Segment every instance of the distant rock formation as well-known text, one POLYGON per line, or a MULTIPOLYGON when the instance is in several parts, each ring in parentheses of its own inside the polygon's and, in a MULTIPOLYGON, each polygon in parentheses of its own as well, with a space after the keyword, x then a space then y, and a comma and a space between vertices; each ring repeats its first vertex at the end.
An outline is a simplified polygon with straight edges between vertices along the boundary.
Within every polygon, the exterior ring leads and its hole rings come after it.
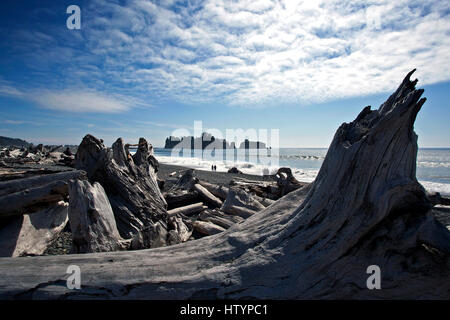
MULTIPOLYGON (((179 149, 221 149, 235 149, 236 147, 235 142, 227 142, 226 139, 220 139, 216 138, 209 133, 205 132, 200 137, 194 138, 193 136, 179 137, 169 136, 165 141, 165 147, 163 148, 170 149, 176 148, 179 149)), ((240 144, 239 149, 263 149, 267 148, 265 143, 258 141, 250 141, 246 139, 240 144)))
POLYGON ((265 149, 267 148, 265 144, 265 143, 258 141, 250 141, 247 139, 245 139, 244 142, 241 143, 239 148, 242 149, 265 149))

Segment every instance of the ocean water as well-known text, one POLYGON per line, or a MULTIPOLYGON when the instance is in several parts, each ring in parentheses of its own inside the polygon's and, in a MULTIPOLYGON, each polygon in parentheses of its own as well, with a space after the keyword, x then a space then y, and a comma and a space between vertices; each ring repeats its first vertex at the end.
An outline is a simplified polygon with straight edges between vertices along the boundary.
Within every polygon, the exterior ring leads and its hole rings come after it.
MULTIPOLYGON (((230 168, 235 167, 245 173, 258 175, 275 173, 279 167, 290 167, 298 181, 312 182, 315 178, 321 166, 327 151, 327 148, 281 148, 277 150, 251 150, 246 153, 245 150, 229 150, 225 153, 221 150, 196 150, 194 151, 174 150, 159 148, 155 148, 155 155, 160 162, 170 164, 183 166, 196 169, 207 170, 211 170, 211 165, 216 165, 218 171, 226 172, 230 168)), ((417 160, 417 178, 427 190, 432 191, 441 192, 441 194, 450 195, 450 149, 419 149, 417 160)))

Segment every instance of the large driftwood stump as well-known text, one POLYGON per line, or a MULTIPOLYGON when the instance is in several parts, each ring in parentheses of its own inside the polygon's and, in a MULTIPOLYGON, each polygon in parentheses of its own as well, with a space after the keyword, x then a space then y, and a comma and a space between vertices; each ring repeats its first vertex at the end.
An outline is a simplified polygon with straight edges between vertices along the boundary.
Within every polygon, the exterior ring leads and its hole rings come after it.
POLYGON ((124 239, 130 239, 146 226, 161 223, 163 228, 167 228, 167 221, 168 217, 166 209, 167 205, 158 186, 155 171, 157 163, 153 156, 151 146, 141 137, 138 149, 133 158, 127 151, 120 137, 110 148, 106 148, 100 140, 90 135, 86 135, 79 147, 76 155, 75 164, 76 168, 82 169, 87 172, 89 180, 93 182, 99 182, 104 188, 111 204, 120 234, 124 239))
POLYGON ((8 258, 0 259, 0 267, 3 275, 0 279, 0 298, 47 298, 96 297, 129 299, 276 298, 308 298, 321 299, 344 298, 423 298, 450 299, 450 232, 435 220, 430 212, 431 204, 415 176, 417 145, 412 123, 425 100, 420 98, 424 90, 415 90, 416 81, 411 82, 408 75, 398 89, 377 111, 366 107, 353 122, 343 124, 336 133, 321 169, 306 198, 302 189, 292 192, 259 213, 219 234, 183 244, 163 248, 130 252, 119 252, 66 256, 29 258, 26 265, 19 259, 8 258), (70 263, 80 266, 83 277, 82 290, 65 289, 65 270, 70 263), (366 271, 369 265, 378 265, 381 271, 381 290, 369 290, 366 286, 368 275, 366 271))

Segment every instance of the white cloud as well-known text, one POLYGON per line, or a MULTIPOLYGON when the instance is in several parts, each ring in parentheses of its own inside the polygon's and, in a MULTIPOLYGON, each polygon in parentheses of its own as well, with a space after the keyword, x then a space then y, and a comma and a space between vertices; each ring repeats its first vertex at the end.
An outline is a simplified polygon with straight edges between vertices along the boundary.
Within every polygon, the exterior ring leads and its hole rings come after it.
POLYGON ((3 122, 7 124, 17 125, 20 124, 24 124, 25 122, 26 121, 10 120, 4 120, 3 122))
MULTIPOLYGON (((62 76, 77 84, 89 83, 97 92, 51 92, 35 98, 44 106, 51 109, 76 111, 117 112, 128 110, 130 103, 98 92, 120 92, 125 95, 138 97, 139 101, 176 100, 189 103, 206 102, 219 102, 248 106, 297 102, 309 103, 389 91, 396 87, 406 73, 414 68, 418 69, 416 76, 425 84, 450 80, 450 3, 446 1, 433 1, 401 0, 394 2, 386 0, 344 0, 302 1, 290 0, 268 1, 243 0, 238 2, 230 0, 187 1, 188 5, 184 7, 173 1, 160 5, 144 0, 127 0, 121 5, 107 0, 95 0, 84 10, 83 51, 52 46, 52 38, 36 33, 45 45, 46 58, 37 61, 49 63, 60 55, 76 60, 61 67, 62 76)), ((0 94, 12 88, 0 88, 0 94)))
POLYGON ((130 106, 119 98, 92 91, 62 90, 64 91, 46 91, 37 93, 32 96, 32 99, 38 103, 44 108, 61 111, 76 112, 88 112, 111 113, 123 112, 129 110, 130 106))

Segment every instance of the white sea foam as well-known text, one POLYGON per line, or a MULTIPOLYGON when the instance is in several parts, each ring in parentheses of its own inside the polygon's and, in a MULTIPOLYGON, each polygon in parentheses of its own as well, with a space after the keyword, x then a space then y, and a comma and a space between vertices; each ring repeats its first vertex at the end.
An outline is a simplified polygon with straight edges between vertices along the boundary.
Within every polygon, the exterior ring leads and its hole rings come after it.
POLYGON ((418 161, 417 164, 418 167, 438 168, 440 167, 449 168, 450 168, 450 162, 442 162, 424 161, 418 161))
POLYGON ((248 163, 250 162, 232 161, 216 161, 205 159, 186 157, 157 156, 158 161, 166 164, 177 165, 200 170, 211 170, 211 165, 216 165, 218 172, 226 172, 233 167, 235 167, 244 173, 249 174, 259 175, 268 174, 274 174, 278 169, 278 167, 270 167, 258 164, 248 163))

